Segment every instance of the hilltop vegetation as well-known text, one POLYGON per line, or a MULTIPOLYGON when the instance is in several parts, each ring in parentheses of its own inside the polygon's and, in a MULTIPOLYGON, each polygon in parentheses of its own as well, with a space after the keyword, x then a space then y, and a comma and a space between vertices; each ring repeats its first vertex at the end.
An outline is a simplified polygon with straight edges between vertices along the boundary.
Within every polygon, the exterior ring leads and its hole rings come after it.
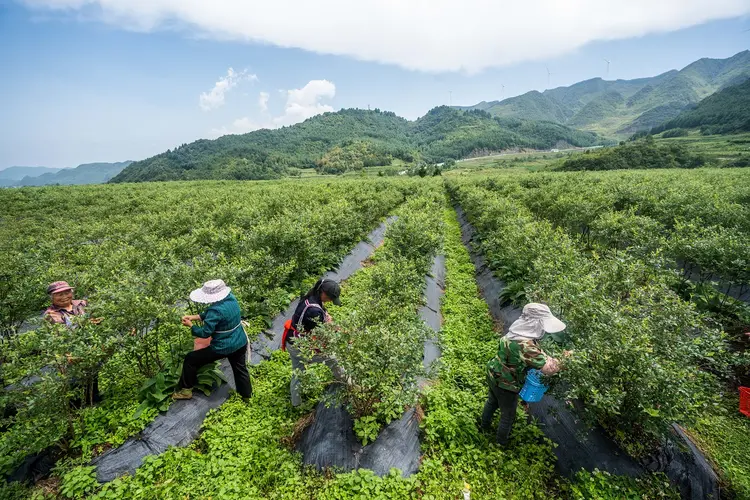
POLYGON ((726 88, 706 98, 693 108, 682 113, 677 117, 652 130, 652 133, 659 133, 666 130, 664 137, 674 136, 674 130, 700 127, 703 134, 707 135, 732 133, 750 131, 750 79, 744 83, 726 88))
POLYGON ((556 123, 497 118, 483 111, 462 111, 443 106, 434 109, 418 120, 410 122, 389 112, 348 109, 316 116, 296 125, 275 130, 261 130, 242 135, 227 135, 215 140, 200 140, 132 164, 113 179, 114 182, 130 182, 205 179, 276 179, 289 174, 295 169, 316 169, 324 173, 337 173, 372 165, 387 165, 388 159, 399 159, 405 162, 421 162, 436 163, 468 156, 475 152, 496 151, 513 148, 548 149, 557 145, 590 146, 602 141, 595 134, 578 131, 556 123))
POLYGON ((320 160, 316 162, 316 169, 319 173, 328 174, 340 174, 348 171, 357 170, 361 170, 365 167, 390 165, 394 157, 389 153, 369 142, 358 140, 345 143, 340 146, 336 146, 326 153, 320 160))
POLYGON ((568 87, 561 87, 540 92, 534 91, 500 101, 484 102, 464 109, 480 109, 497 116, 551 121, 607 135, 628 135, 639 130, 648 130, 676 117, 687 107, 695 104, 718 90, 741 83, 750 77, 750 51, 745 51, 727 59, 701 59, 678 71, 672 71, 650 78, 609 81, 596 78, 578 83, 568 87))

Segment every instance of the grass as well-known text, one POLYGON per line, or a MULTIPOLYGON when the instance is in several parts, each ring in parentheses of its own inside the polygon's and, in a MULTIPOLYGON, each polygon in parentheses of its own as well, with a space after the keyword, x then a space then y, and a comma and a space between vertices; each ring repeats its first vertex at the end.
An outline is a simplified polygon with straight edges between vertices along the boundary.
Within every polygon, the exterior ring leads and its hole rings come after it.
POLYGON ((693 427, 689 429, 691 436, 713 464, 714 469, 718 471, 724 487, 729 489, 740 499, 750 499, 750 419, 739 413, 735 406, 725 413, 712 414, 699 419, 693 427))

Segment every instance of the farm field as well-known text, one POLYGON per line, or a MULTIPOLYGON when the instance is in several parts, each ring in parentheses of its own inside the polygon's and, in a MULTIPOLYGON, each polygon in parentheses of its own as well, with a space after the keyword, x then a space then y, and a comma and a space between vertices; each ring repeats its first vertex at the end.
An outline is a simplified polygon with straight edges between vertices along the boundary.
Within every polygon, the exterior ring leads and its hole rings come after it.
POLYGON ((665 138, 659 139, 667 143, 675 143, 687 146, 693 151, 697 153, 702 154, 710 160, 718 162, 730 162, 738 159, 742 156, 746 157, 750 157, 750 133, 726 135, 720 135, 702 136, 698 130, 691 130, 688 136, 683 137, 665 138))
MULTIPOLYGON (((603 173, 494 175, 481 178, 452 179, 446 184, 454 200, 462 206, 482 237, 482 249, 496 274, 506 282, 506 298, 520 302, 541 301, 560 311, 567 323, 574 355, 562 376, 559 388, 565 398, 581 400, 590 418, 602 424, 634 457, 645 453, 669 420, 693 425, 699 440, 711 451, 719 451, 725 443, 747 442, 750 422, 737 414, 736 385, 748 383, 747 336, 750 314, 746 294, 748 287, 747 221, 748 171, 740 169, 732 171, 710 170, 686 171, 636 171, 603 173), (744 300, 735 299, 724 292, 730 292, 744 300)), ((728 446, 713 456, 727 482, 746 497, 750 493, 744 472, 750 464, 741 447, 728 446)))
MULTIPOLYGON (((747 332, 750 316, 745 296, 750 280, 746 240, 750 232, 750 172, 746 169, 718 169, 556 173, 515 169, 439 177, 314 178, 265 182, 181 182, 2 190, 0 274, 7 285, 0 298, 4 387, 41 373, 38 383, 2 392, 3 420, 0 429, 0 474, 9 474, 28 456, 49 449, 57 463, 52 478, 33 486, 1 484, 0 493, 10 498, 245 498, 460 498, 467 482, 474 498, 678 498, 662 475, 633 479, 589 471, 567 479, 556 473, 553 445, 521 410, 507 449, 499 449, 475 425, 486 397, 485 364, 497 348, 497 330, 478 291, 468 249, 464 246, 453 206, 461 206, 482 239, 478 249, 506 285, 502 298, 521 305, 529 300, 545 302, 569 325, 565 346, 545 341, 545 351, 559 355, 565 347, 575 351, 561 376, 550 380, 554 394, 582 402, 587 420, 595 422, 636 459, 648 456, 673 421, 686 427, 717 468, 725 485, 739 497, 750 496, 749 420, 737 414, 736 385, 748 385, 747 332), (342 284, 342 307, 330 306, 337 328, 323 328, 306 349, 328 348, 351 378, 337 399, 353 415, 356 438, 367 444, 407 407, 419 407, 422 456, 418 472, 407 479, 395 471, 381 478, 369 471, 319 473, 305 467, 293 444, 316 402, 324 397, 332 373, 323 365, 312 370, 304 383, 308 401, 297 410, 289 402, 290 360, 280 351, 250 369, 254 392, 249 403, 235 395, 207 416, 197 441, 147 459, 136 473, 99 486, 90 460, 142 431, 170 402, 168 395, 140 390, 148 380, 173 371, 193 342, 178 318, 194 306, 185 301, 188 292, 207 279, 220 276, 231 285, 242 306, 253 341, 275 316, 387 217, 394 215, 383 244, 363 268, 342 284), (439 340, 442 353, 436 372, 422 371, 422 342, 427 334, 417 314, 433 256, 445 255, 446 272, 439 340), (60 278, 75 284, 77 297, 87 297, 91 316, 105 318, 98 326, 84 321, 74 330, 44 325, 37 317, 46 304, 45 285, 60 278), (80 405, 84 390, 73 379, 90 383, 98 372, 103 402, 80 405), (422 376, 431 380, 424 388, 416 383, 422 376), (80 362, 65 363, 68 352, 80 362)), ((529 157, 532 170, 556 159, 529 157)))
MULTIPOLYGON (((683 146, 689 151, 705 159, 707 166, 722 167, 750 157, 750 133, 738 134, 702 136, 698 130, 691 130, 688 135, 684 137, 664 138, 659 135, 654 136, 657 145, 678 145, 683 146)), ((446 176, 462 175, 484 173, 488 174, 497 169, 512 170, 516 168, 526 171, 539 171, 554 170, 562 166, 565 160, 578 157, 582 154, 583 150, 547 152, 532 152, 464 160, 458 163, 455 168, 445 173, 446 176)))

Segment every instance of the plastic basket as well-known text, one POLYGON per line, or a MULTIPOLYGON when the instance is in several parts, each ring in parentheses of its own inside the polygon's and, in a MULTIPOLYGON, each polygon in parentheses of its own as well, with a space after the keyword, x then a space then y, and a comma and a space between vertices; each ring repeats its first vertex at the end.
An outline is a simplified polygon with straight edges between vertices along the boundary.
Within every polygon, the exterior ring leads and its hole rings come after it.
POLYGON ((525 383, 519 394, 522 400, 529 403, 540 401, 548 388, 546 385, 541 382, 540 377, 541 373, 539 370, 533 369, 528 372, 525 383))
POLYGON ((740 412, 746 416, 750 418, 750 387, 739 387, 740 395, 740 412))

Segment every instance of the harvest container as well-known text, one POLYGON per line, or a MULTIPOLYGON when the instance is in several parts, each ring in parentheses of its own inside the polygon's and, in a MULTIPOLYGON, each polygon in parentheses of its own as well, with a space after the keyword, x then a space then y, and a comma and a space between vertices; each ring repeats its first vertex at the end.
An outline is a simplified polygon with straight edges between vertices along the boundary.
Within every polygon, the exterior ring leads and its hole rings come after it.
POLYGON ((540 401, 548 388, 548 387, 540 381, 540 370, 533 369, 528 372, 525 383, 519 394, 522 400, 530 403, 540 401))
POLYGON ((750 418, 750 387, 739 387, 740 395, 740 412, 746 416, 750 418))

